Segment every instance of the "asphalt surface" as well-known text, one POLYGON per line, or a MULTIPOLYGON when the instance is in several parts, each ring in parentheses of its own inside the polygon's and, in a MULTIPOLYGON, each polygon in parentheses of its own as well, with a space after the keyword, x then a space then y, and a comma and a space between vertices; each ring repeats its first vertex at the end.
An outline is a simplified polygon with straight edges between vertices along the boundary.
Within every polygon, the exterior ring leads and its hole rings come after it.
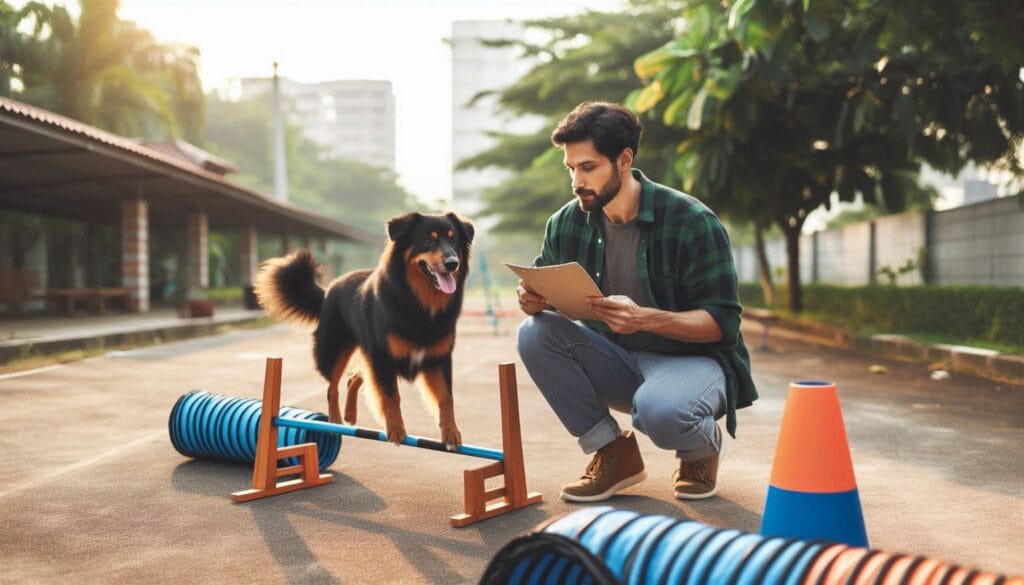
MULTIPOLYGON (((520 364, 518 374, 528 489, 545 495, 542 504, 462 529, 449 527, 448 517, 462 510, 462 470, 485 465, 487 461, 350 438, 344 439, 340 457, 331 468, 335 483, 245 504, 232 504, 228 494, 249 487, 252 470, 248 466, 191 460, 176 452, 168 439, 167 417, 177 397, 194 388, 230 395, 259 397, 265 356, 284 357, 283 404, 324 412, 324 383, 312 368, 308 334, 282 325, 114 353, 64 365, 0 376, 0 565, 1 583, 475 583, 502 544, 549 518, 579 509, 558 499, 559 485, 578 476, 588 462, 552 415, 520 364)), ((924 367, 832 349, 814 349, 776 338, 772 353, 754 353, 754 375, 762 397, 753 407, 739 411, 738 440, 730 440, 719 476, 719 497, 689 504, 672 499, 670 479, 676 461, 640 437, 650 478, 609 503, 636 511, 686 516, 717 526, 758 530, 788 383, 793 380, 828 379, 838 384, 868 534, 873 548, 928 555, 990 571, 1024 575, 1024 388, 957 374, 945 381, 932 381, 924 367), (886 365, 887 375, 868 373, 872 364, 886 365)), ((466 443, 501 448, 496 364, 516 360, 510 319, 495 333, 483 318, 463 318, 455 359, 456 414, 466 443)), ((434 425, 407 384, 403 409, 410 434, 435 436, 434 425)), ((360 425, 378 427, 362 403, 360 425)))

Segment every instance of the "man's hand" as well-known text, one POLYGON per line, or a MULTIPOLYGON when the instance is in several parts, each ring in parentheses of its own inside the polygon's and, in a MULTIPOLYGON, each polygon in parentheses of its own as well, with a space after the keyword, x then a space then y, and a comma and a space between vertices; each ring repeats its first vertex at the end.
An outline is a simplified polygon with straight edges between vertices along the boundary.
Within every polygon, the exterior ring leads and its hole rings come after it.
POLYGON ((528 315, 534 315, 548 308, 549 305, 546 299, 531 288, 526 285, 524 281, 520 280, 516 292, 521 310, 528 315))
POLYGON ((626 295, 614 295, 606 297, 588 297, 588 302, 596 315, 616 333, 623 334, 629 334, 644 330, 644 322, 647 312, 626 295))

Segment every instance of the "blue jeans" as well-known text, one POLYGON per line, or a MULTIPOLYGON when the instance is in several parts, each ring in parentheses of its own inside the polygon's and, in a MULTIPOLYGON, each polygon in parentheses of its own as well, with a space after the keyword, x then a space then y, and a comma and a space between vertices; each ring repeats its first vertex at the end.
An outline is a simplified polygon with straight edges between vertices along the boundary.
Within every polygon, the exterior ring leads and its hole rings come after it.
POLYGON ((644 433, 660 448, 674 450, 682 461, 697 461, 717 452, 715 420, 726 413, 725 379, 721 368, 713 358, 701 356, 673 356, 647 352, 626 350, 595 332, 552 311, 544 311, 525 320, 519 327, 517 349, 531 377, 565 427, 577 440, 585 453, 592 453, 614 440, 622 431, 608 409, 631 413, 633 427, 644 433))

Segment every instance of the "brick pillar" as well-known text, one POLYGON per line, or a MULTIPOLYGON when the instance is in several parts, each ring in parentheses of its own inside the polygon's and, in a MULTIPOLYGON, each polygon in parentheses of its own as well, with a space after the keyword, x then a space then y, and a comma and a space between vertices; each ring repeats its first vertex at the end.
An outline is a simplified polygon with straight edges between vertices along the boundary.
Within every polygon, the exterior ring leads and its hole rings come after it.
POLYGON ((311 238, 307 235, 302 235, 302 248, 312 253, 314 252, 311 242, 311 238))
POLYGON ((188 277, 187 284, 189 290, 201 290, 209 287, 209 268, 208 227, 207 214, 201 211, 189 213, 187 217, 186 235, 187 239, 186 246, 186 264, 188 268, 188 277))
POLYGON ((292 246, 291 237, 287 233, 283 233, 280 235, 281 251, 281 255, 285 255, 289 254, 292 250, 292 246))
POLYGON ((150 307, 149 296, 149 251, 148 206, 145 200, 138 198, 123 201, 121 223, 122 265, 122 278, 123 286, 129 289, 128 309, 133 312, 148 312, 150 307))
POLYGON ((91 220, 87 225, 86 282, 86 286, 92 288, 98 288, 103 285, 102 262, 102 243, 99 224, 91 220))
POLYGON ((255 226, 247 226, 241 230, 240 245, 240 278, 243 285, 251 283, 258 269, 258 234, 255 226))

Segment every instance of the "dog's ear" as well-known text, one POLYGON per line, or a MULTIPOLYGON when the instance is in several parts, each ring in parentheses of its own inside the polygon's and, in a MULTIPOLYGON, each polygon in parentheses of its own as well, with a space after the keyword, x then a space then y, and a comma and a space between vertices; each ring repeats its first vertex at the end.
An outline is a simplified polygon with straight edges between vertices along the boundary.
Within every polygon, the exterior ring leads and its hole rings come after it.
POLYGON ((402 236, 416 221, 422 217, 419 213, 411 212, 391 219, 387 223, 387 231, 389 238, 392 242, 397 242, 402 236))
POLYGON ((459 230, 460 234, 467 242, 472 243, 475 233, 475 229, 473 224, 463 219, 454 212, 449 212, 446 216, 457 228, 459 230))

